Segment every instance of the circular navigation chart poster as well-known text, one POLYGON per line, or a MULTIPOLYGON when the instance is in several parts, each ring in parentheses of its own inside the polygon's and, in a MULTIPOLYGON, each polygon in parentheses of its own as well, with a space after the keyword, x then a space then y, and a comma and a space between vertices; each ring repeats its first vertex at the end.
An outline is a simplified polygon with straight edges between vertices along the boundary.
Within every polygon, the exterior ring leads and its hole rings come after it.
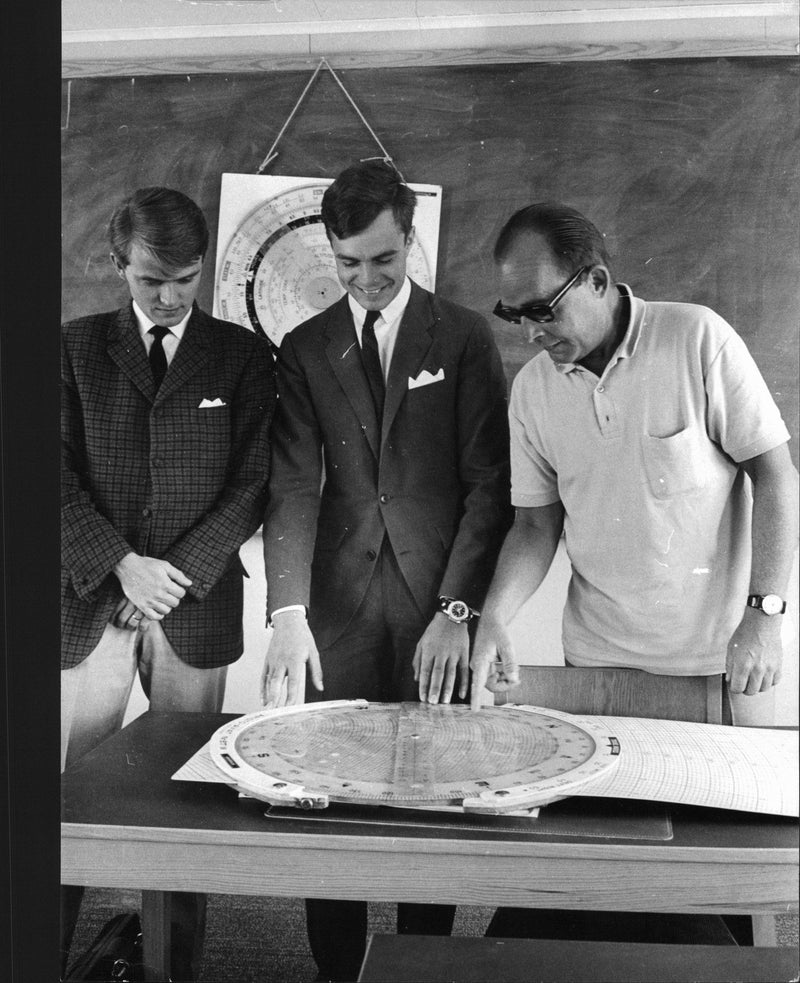
MULTIPOLYGON (((333 179, 237 174, 225 173, 222 178, 217 246, 214 315, 264 333, 278 347, 285 333, 338 300, 344 292, 338 280, 335 263, 320 216, 322 196, 333 179)), ((408 256, 407 274, 423 288, 434 290, 441 201, 440 186, 409 184, 418 195, 415 216, 415 241, 408 256)))

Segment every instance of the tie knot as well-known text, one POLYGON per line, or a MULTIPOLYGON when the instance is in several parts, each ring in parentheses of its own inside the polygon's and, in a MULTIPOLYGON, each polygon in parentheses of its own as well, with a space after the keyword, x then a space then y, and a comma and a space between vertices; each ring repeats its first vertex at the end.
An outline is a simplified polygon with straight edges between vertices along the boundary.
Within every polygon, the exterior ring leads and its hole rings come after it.
POLYGON ((170 333, 170 329, 166 327, 158 325, 154 325, 149 329, 149 333, 155 338, 162 341, 166 334, 170 333))
POLYGON ((374 329, 374 325, 381 315, 381 312, 377 310, 367 310, 364 322, 364 329, 367 330, 374 329))

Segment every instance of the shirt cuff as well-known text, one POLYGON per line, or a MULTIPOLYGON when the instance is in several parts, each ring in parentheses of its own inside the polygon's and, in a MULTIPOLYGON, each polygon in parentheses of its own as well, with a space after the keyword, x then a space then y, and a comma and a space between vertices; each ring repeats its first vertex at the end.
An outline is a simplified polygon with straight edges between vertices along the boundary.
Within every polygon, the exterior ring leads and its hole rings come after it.
POLYGON ((298 604, 281 607, 272 612, 268 619, 267 624, 268 627, 274 627, 273 620, 276 615, 286 612, 293 611, 302 611, 305 617, 307 614, 306 605, 298 604))

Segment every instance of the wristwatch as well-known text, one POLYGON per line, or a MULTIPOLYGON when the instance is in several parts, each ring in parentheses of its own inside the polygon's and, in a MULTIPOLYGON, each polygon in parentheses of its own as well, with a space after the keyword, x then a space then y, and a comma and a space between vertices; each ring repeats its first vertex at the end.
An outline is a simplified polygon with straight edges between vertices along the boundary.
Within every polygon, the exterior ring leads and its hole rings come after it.
POLYGON ((747 605, 760 610, 766 615, 770 616, 785 613, 787 606, 786 602, 779 596, 775 594, 760 595, 754 594, 747 597, 747 605))
POLYGON ((438 596, 438 607, 447 617, 451 621, 455 623, 465 623, 479 616, 479 612, 472 609, 464 601, 443 596, 438 596))

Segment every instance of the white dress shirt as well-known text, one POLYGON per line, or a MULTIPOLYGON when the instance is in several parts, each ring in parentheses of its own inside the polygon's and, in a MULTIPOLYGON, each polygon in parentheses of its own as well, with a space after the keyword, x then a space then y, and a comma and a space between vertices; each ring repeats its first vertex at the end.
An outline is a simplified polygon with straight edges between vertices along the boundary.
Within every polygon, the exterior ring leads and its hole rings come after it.
MULTIPOLYGON (((168 367, 174 357, 192 312, 190 310, 184 318, 176 325, 168 329, 168 333, 164 335, 162 344, 168 367)), ((154 325, 153 321, 146 316, 137 303, 133 300, 133 308, 141 337, 148 355, 154 341, 153 337, 149 332, 154 325)))
MULTIPOLYGON (((404 283, 396 297, 381 311, 374 328, 384 380, 388 378, 388 372, 401 320, 410 297, 411 289, 410 279, 406 277, 404 283)), ((352 296, 348 294, 348 300, 352 314, 359 345, 362 345, 362 333, 366 310, 358 304, 352 296)))

